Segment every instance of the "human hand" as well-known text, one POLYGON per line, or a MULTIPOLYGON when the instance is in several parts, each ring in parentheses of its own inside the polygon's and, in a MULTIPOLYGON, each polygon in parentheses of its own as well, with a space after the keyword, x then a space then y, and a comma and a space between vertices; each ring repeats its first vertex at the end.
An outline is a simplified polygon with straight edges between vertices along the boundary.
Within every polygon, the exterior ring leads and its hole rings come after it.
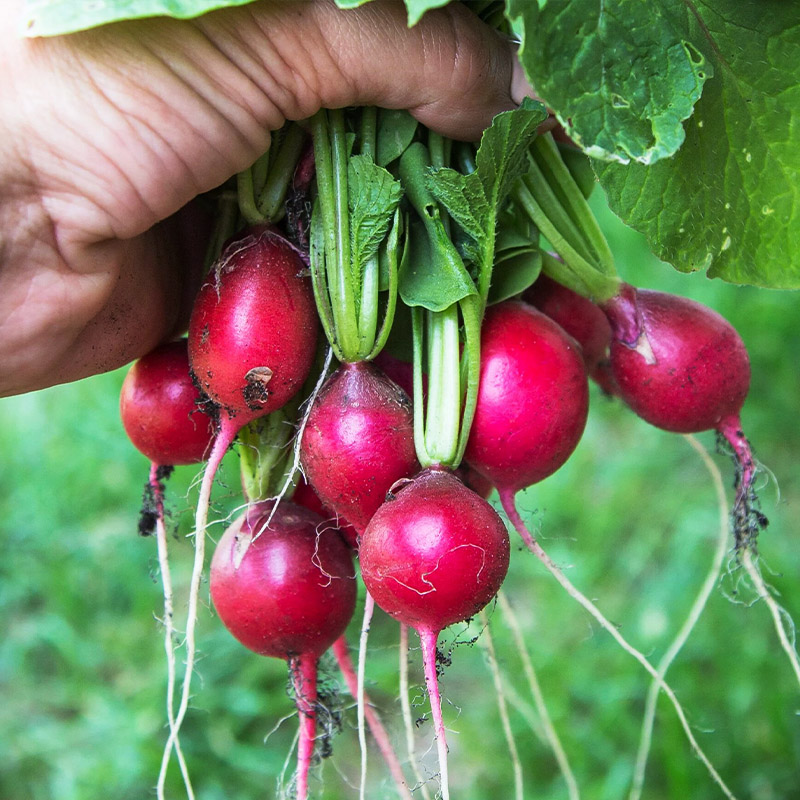
POLYGON ((0 63, 4 80, 0 111, 0 395, 20 393, 116 368, 184 329, 200 276, 196 240, 179 210, 200 193, 212 189, 251 164, 269 146, 269 133, 288 120, 305 119, 321 107, 369 105, 408 109, 429 127, 456 138, 476 138, 494 114, 514 106, 526 90, 510 45, 457 3, 429 13, 409 31, 402 3, 374 3, 349 11, 340 11, 330 2, 281 2, 272 0, 216 12, 192 21, 158 19, 121 23, 61 38, 16 40, 6 25, 0 35, 0 63))

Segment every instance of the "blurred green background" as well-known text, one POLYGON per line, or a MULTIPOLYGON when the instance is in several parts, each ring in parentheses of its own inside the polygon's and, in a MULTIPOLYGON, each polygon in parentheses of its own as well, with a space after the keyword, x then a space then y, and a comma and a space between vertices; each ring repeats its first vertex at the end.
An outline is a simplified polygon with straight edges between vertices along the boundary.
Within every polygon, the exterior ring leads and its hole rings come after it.
MULTIPOLYGON (((165 736, 165 666, 160 615, 161 593, 153 540, 136 536, 137 514, 148 465, 127 441, 118 418, 117 399, 124 370, 21 397, 0 400, 0 620, 0 798, 7 800, 136 800, 152 796, 165 736)), ((594 599, 631 642, 657 661, 682 622, 711 562, 718 516, 713 487, 701 460, 681 437, 654 430, 593 388, 589 427, 576 453, 560 472, 518 498, 524 514, 536 527, 544 545, 582 591, 594 599)), ((731 561, 690 641, 667 676, 687 711, 696 737, 737 797, 770 800, 800 797, 800 687, 779 645, 770 616, 731 561)), ((762 569, 790 616, 800 620, 800 554, 798 549, 800 425, 800 299, 797 295, 729 286, 698 275, 682 276, 653 260, 638 237, 613 220, 596 196, 594 203, 605 225, 623 277, 637 285, 673 291, 709 304, 733 322, 748 344, 753 368, 752 390, 743 414, 744 427, 766 468, 761 481, 762 506, 772 522, 761 541, 762 569)), ((627 796, 649 678, 526 552, 515 548, 506 592, 520 618, 549 709, 585 799, 610 800, 627 796)), ((284 664, 247 653, 222 628, 210 607, 205 584, 199 631, 199 677, 182 739, 199 799, 276 797, 296 730, 284 664)), ((469 643, 476 629, 460 628, 443 636, 454 661, 443 676, 453 798, 513 797, 513 778, 482 646, 469 643)), ((522 760, 526 799, 559 800, 568 794, 551 752, 541 740, 518 655, 500 609, 492 608, 491 627, 512 705, 511 721, 522 760)), ((689 749, 671 706, 661 698, 644 798, 721 798, 722 794, 689 749)), ((381 614, 373 624, 367 674, 369 689, 403 753, 397 680, 397 627, 381 614)), ((359 758, 351 698, 340 696, 343 718, 332 756, 313 774, 313 796, 332 799, 357 797, 359 758)), ((189 532, 197 469, 178 468, 169 485, 178 620, 183 612, 192 552, 189 532)), ((215 492, 214 519, 223 520, 238 504, 236 455, 230 453, 215 492)), ((377 754, 371 750, 368 798, 396 797, 377 754)), ((424 770, 436 772, 430 722, 416 731, 424 770)), ((412 698, 421 703, 419 652, 411 649, 412 698)), ((183 797, 177 768, 172 767, 169 797, 183 797)), ((733 478, 728 459, 715 455, 730 491, 733 478)), ((713 451, 714 437, 698 437, 713 451)), ((210 528, 216 540, 224 522, 210 528)))

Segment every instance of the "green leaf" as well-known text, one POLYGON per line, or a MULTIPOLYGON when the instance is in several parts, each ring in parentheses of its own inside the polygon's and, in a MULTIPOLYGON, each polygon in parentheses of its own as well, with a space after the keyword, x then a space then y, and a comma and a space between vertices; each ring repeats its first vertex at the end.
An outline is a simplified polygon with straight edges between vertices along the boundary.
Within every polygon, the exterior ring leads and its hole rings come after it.
MULTIPOLYGON (((708 44, 694 30, 691 0, 652 0, 646 3, 627 0, 508 0, 508 13, 516 28, 524 31, 519 56, 530 81, 576 143, 592 157, 626 163, 631 160, 648 164, 673 155, 684 141, 682 122, 690 116, 706 81, 713 73, 708 44)), ((748 4, 736 3, 730 17, 739 23, 739 8, 748 4)), ((793 3, 784 4, 787 14, 797 12, 793 3)))
POLYGON ((377 145, 376 163, 383 167, 400 157, 413 140, 418 124, 416 120, 405 110, 379 109, 378 114, 377 145))
POLYGON ((408 27, 412 27, 417 24, 425 13, 429 10, 439 8, 447 4, 451 0, 405 0, 408 18, 408 27))
POLYGON ((404 303, 409 306, 419 306, 434 311, 443 311, 464 298, 477 293, 474 283, 452 243, 445 234, 441 221, 437 219, 438 225, 424 225, 419 219, 411 223, 409 237, 400 267, 399 282, 399 293, 404 303), (433 241, 429 233, 433 229, 437 231, 437 238, 433 241))
POLYGON ((698 2, 692 32, 715 57, 715 77, 708 81, 693 118, 686 124, 686 142, 673 159, 647 167, 640 165, 621 166, 599 163, 594 164, 613 209, 625 222, 644 233, 657 256, 684 272, 707 269, 709 277, 773 288, 800 288, 800 150, 797 133, 800 122, 800 29, 796 5, 773 0, 737 4, 735 16, 716 12, 719 3, 698 2))
POLYGON ((350 213, 351 259, 356 272, 360 273, 361 265, 378 253, 379 246, 385 237, 392 222, 392 218, 402 196, 402 190, 399 181, 395 180, 387 170, 375 164, 369 156, 363 155, 351 156, 348 165, 348 202, 350 213))
POLYGON ((498 257, 494 266, 488 300, 488 304, 494 304, 518 295, 534 283, 541 271, 542 263, 541 253, 538 247, 530 247, 526 249, 514 252, 507 257, 498 257))
POLYGON ((244 5, 254 0, 25 0, 19 26, 21 35, 31 37, 59 35, 87 29, 117 21, 156 16, 165 16, 177 18, 193 18, 220 8, 244 5))
POLYGON ((449 168, 442 168, 430 174, 428 185, 435 197, 445 207, 452 218, 475 242, 482 242, 488 234, 489 222, 493 214, 489 198, 480 177, 477 172, 466 175, 449 168))

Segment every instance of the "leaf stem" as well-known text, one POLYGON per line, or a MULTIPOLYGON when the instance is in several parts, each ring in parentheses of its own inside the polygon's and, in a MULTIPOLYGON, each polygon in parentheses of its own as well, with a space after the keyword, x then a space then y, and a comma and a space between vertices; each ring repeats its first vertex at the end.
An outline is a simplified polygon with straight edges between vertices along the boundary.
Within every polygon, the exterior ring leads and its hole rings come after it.
MULTIPOLYGON (((595 302, 601 303, 618 294, 620 279, 605 275, 575 251, 552 222, 535 198, 528 184, 527 177, 517 182, 513 193, 515 201, 527 214, 563 260, 563 264, 559 267, 560 277, 552 276, 564 285, 595 302)), ((556 269, 554 259, 543 259, 543 270, 549 274, 549 270, 556 269)))
POLYGON ((531 148, 531 154, 545 175, 549 186, 559 195, 565 209, 594 250, 599 270, 610 277, 617 276, 614 258, 607 241, 584 195, 569 169, 564 162, 557 145, 550 132, 536 137, 531 148))
POLYGON ((249 224, 257 224, 263 222, 264 218, 259 211, 256 204, 253 185, 253 172, 251 166, 237 174, 237 194, 240 213, 249 224))
POLYGON ((454 304, 442 312, 426 311, 428 368, 429 377, 428 388, 428 406, 426 410, 425 447, 431 463, 420 463, 423 468, 436 464, 454 467, 458 450, 461 400, 459 352, 459 324, 458 305, 454 304))
POLYGON ((305 131, 294 123, 290 123, 280 144, 278 151, 273 155, 265 182, 261 189, 256 182, 254 187, 258 197, 257 207, 262 216, 270 221, 276 221, 283 216, 283 205, 298 162, 302 153, 306 137, 305 131))

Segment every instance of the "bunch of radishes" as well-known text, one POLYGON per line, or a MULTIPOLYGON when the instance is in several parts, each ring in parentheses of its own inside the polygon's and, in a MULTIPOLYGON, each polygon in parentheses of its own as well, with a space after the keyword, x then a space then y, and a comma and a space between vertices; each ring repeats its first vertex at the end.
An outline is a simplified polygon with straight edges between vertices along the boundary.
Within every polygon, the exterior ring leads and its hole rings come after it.
MULTIPOLYGON (((368 601, 419 633, 439 752, 442 797, 449 797, 445 739, 436 674, 436 640, 442 629, 476 615, 498 592, 508 570, 510 547, 505 523, 485 497, 494 486, 508 517, 532 549, 536 545, 513 504, 515 493, 552 475, 577 447, 587 419, 589 375, 652 424, 677 433, 716 429, 733 445, 739 467, 734 513, 738 547, 754 547, 754 532, 765 523, 753 502, 753 463, 737 417, 750 383, 746 351, 734 329, 713 311, 679 297, 637 290, 618 279, 604 239, 551 137, 535 132, 545 113, 533 104, 497 117, 478 147, 448 142, 401 114, 373 109, 321 112, 309 123, 314 150, 303 149, 304 131, 293 125, 272 153, 239 178, 241 218, 249 224, 231 238, 211 267, 196 300, 187 340, 164 345, 134 364, 122 390, 122 418, 133 443, 152 460, 147 520, 159 522, 163 554, 163 480, 170 465, 207 461, 196 514, 194 590, 186 626, 186 670, 177 714, 173 710, 174 670, 168 700, 170 731, 159 786, 174 748, 191 791, 177 736, 190 696, 197 598, 203 567, 207 509, 217 466, 235 440, 241 457, 246 508, 221 537, 211 564, 210 591, 218 616, 235 637, 251 650, 288 661, 300 721, 296 797, 307 798, 317 712, 316 671, 319 656, 333 644, 348 681, 353 677, 343 636, 356 604, 356 560, 368 601), (540 250, 539 232, 558 256, 540 250)), ((374 712, 368 720, 403 793, 402 772, 374 712)))

